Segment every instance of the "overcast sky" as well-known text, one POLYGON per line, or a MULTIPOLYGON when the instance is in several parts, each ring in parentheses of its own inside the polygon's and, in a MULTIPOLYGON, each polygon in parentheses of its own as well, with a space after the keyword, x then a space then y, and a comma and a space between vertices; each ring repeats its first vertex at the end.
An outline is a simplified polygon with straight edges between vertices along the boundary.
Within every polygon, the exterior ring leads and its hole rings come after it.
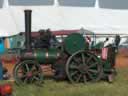
POLYGON ((12 5, 53 5, 54 4, 54 0, 9 0, 9 3, 12 5))
POLYGON ((0 8, 2 8, 3 2, 3 0, 0 0, 0 8))
POLYGON ((99 0, 99 4, 101 8, 105 8, 114 9, 128 9, 128 0, 99 0))
MULTIPOLYGON (((128 9, 128 0, 99 0, 99 6, 102 8, 117 9, 128 9)), ((58 0, 60 5, 63 6, 71 6, 86 7, 94 7, 95 5, 96 0, 58 0)), ((41 5, 52 5, 54 4, 54 0, 9 0, 9 4, 14 5, 38 5, 36 6, 41 5)), ((3 0, 0 0, 0 8, 2 5, 3 0)))

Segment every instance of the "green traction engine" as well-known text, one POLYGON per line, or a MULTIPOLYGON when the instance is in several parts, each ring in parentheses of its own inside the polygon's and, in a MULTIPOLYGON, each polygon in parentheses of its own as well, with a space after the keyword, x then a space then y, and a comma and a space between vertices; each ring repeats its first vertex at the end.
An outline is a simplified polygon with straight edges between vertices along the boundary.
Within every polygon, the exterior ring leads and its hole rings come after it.
POLYGON ((89 49, 89 46, 85 39, 81 34, 77 33, 73 33, 69 35, 64 39, 62 43, 58 43, 53 46, 50 46, 54 44, 52 43, 53 44, 48 43, 50 42, 52 37, 53 37, 49 31, 42 33, 44 34, 42 42, 39 44, 43 44, 42 47, 33 47, 38 44, 40 42, 33 43, 31 39, 31 10, 25 10, 25 49, 21 49, 20 51, 20 55, 18 55, 19 60, 14 69, 14 77, 17 84, 28 83, 35 83, 40 84, 43 80, 44 78, 42 70, 40 65, 45 64, 51 64, 53 69, 55 70, 55 74, 53 77, 60 80, 65 79, 69 80, 72 83, 85 83, 90 81, 93 82, 100 81, 98 80, 105 79, 111 80, 113 79, 108 77, 112 77, 115 71, 114 67, 116 50, 117 49, 115 45, 111 45, 107 46, 104 50, 107 49, 106 53, 103 51, 106 55, 107 54, 113 52, 113 55, 112 62, 108 55, 107 59, 102 58, 102 52, 98 53, 98 55, 96 51, 94 51, 95 49, 94 45, 93 48, 89 49), (111 52, 110 51, 110 49, 114 49, 111 52))

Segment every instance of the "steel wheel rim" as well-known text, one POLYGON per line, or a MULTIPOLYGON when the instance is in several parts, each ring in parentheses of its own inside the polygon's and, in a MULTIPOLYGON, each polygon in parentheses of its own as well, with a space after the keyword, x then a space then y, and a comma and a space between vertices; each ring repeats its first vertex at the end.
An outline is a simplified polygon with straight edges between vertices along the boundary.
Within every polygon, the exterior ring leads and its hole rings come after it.
POLYGON ((23 61, 16 65, 14 69, 14 77, 16 84, 20 85, 29 84, 33 84, 40 85, 42 83, 43 79, 42 71, 40 65, 36 62, 32 60, 27 60, 23 61), (31 69, 30 67, 29 69, 30 65, 32 65, 31 69), (23 66, 27 68, 23 69, 23 66), (23 70, 20 70, 21 69, 23 70))
MULTIPOLYGON (((68 78, 71 83, 78 83, 82 82, 80 83, 85 83, 89 81, 94 82, 95 82, 101 79, 101 77, 103 73, 102 65, 101 64, 99 59, 93 54, 87 51, 81 50, 75 53, 71 56, 69 58, 66 64, 66 73, 68 78), (95 65, 89 64, 91 65, 87 65, 84 63, 86 63, 88 62, 84 59, 82 59, 86 57, 82 56, 86 54, 88 54, 92 56, 91 59, 93 58, 94 59, 93 62, 96 61, 98 62, 96 63, 93 64, 95 65), (81 64, 79 64, 78 60, 79 62, 79 60, 75 58, 73 61, 73 62, 77 62, 77 64, 75 64, 71 63, 72 59, 76 56, 78 55, 81 54, 81 63, 82 61, 84 65, 85 64, 84 66, 83 65, 81 66, 81 64), (92 67, 96 66, 97 70, 94 70, 96 69, 92 67), (95 77, 94 79, 94 75, 96 75, 95 77), (97 74, 95 73, 96 71, 97 73, 97 74), (80 65, 81 67, 80 69, 80 65), (84 68, 82 68, 83 66, 84 68), (87 70, 89 71, 86 71, 87 70)), ((90 61, 89 59, 88 63, 90 61)))

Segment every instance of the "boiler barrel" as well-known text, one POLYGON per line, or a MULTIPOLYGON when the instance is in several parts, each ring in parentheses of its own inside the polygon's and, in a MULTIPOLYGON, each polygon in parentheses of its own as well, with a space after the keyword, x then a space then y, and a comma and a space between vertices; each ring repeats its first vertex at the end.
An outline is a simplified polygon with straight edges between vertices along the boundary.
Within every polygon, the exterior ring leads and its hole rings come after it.
POLYGON ((35 60, 42 64, 51 64, 55 62, 60 56, 60 52, 58 50, 54 49, 47 49, 49 50, 45 49, 38 49, 34 50, 30 52, 31 51, 25 52, 23 53, 21 57, 21 59, 30 60, 35 60))

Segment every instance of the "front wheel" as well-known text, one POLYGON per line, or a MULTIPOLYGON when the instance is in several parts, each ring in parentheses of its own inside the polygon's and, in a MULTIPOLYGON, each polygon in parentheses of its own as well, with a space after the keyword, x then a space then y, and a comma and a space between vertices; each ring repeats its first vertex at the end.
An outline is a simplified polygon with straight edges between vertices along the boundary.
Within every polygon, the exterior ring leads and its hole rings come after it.
POLYGON ((17 64, 16 65, 14 69, 14 73, 13 73, 15 81, 18 85, 25 84, 34 84, 32 83, 36 84, 40 84, 39 85, 42 83, 43 79, 42 70, 40 66, 36 61, 30 60, 26 60, 24 61, 23 61, 17 64))

